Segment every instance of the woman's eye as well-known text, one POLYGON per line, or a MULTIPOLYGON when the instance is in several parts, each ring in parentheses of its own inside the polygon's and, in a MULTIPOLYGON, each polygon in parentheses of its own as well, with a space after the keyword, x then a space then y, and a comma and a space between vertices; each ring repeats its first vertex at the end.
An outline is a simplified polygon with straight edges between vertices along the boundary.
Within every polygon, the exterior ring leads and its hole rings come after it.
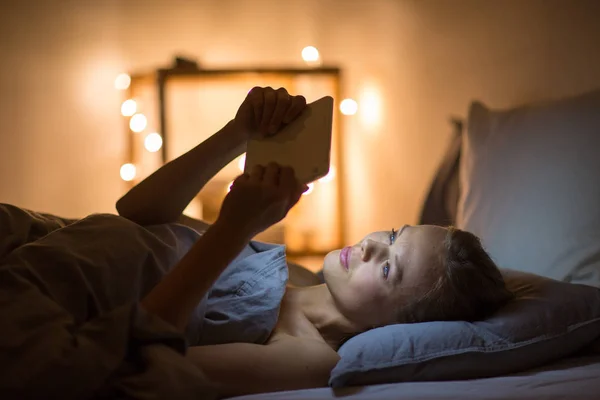
POLYGON ((396 236, 396 232, 392 227, 391 233, 389 237, 390 241, 390 245, 392 245, 394 243, 396 236))
POLYGON ((387 263, 383 266, 383 278, 387 280, 389 274, 390 268, 390 267, 389 263, 385 262, 387 263))

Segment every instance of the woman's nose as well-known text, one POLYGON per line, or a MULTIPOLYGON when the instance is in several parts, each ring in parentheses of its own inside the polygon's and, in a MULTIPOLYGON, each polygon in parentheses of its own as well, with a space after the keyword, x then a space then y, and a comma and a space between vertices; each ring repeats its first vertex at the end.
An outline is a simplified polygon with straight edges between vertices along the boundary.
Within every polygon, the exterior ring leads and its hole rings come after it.
POLYGON ((361 244, 361 258, 363 262, 366 262, 379 253, 380 253, 383 247, 381 243, 370 239, 365 239, 361 244))

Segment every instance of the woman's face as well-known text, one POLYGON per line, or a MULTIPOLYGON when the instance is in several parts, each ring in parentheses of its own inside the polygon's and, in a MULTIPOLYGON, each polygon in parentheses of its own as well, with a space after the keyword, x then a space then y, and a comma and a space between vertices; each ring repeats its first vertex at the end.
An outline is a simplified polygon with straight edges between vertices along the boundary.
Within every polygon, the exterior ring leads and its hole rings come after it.
POLYGON ((340 312, 352 322, 364 329, 395 323, 401 307, 405 305, 413 298, 425 294, 443 272, 444 242, 447 230, 441 227, 424 225, 420 226, 406 226, 397 231, 383 231, 371 233, 355 245, 331 252, 325 257, 323 270, 326 283, 340 312))

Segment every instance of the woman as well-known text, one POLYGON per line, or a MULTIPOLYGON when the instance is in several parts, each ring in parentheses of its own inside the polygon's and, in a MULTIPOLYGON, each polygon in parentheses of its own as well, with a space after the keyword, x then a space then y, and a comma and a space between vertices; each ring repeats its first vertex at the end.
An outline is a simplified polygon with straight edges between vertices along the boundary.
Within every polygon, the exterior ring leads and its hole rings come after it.
MULTIPOLYGON (((395 323, 437 320, 474 320, 494 311, 511 297, 499 272, 474 235, 462 231, 432 226, 405 226, 399 230, 371 233, 356 245, 329 253, 324 260, 325 284, 308 287, 289 287, 282 301, 278 323, 266 345, 238 343, 190 348, 188 355, 218 387, 221 395, 231 395, 326 386, 330 372, 338 360, 337 350, 345 339, 374 327, 395 323)), ((183 330, 189 315, 227 265, 255 235, 284 218, 306 187, 297 183, 291 169, 274 165, 259 167, 235 180, 231 190, 225 199, 218 219, 179 264, 142 302, 143 307, 183 330), (217 245, 221 252, 211 251, 217 245)), ((276 134, 281 125, 290 121, 302 112, 306 101, 300 96, 291 96, 284 90, 254 88, 241 106, 233 122, 190 153, 164 167, 135 188, 116 204, 120 215, 143 224, 175 221, 191 199, 214 174, 242 152, 248 132, 258 131, 267 135, 276 134), (170 196, 157 198, 154 194, 159 189, 170 196)), ((186 219, 204 231, 206 225, 186 219)))
POLYGON ((212 176, 243 152, 250 134, 272 135, 302 112, 306 104, 304 97, 289 95, 285 89, 254 88, 240 107, 234 119, 212 137, 161 168, 129 191, 116 205, 120 217, 102 215, 74 221, 38 214, 45 224, 38 224, 28 211, 0 204, 0 321, 0 364, 6 367, 0 379, 2 398, 84 398, 93 393, 115 399, 114 393, 130 398, 198 396, 195 382, 207 378, 222 396, 325 386, 338 358, 336 351, 345 339, 374 327, 400 322, 477 319, 492 312, 510 298, 499 272, 474 235, 462 231, 431 226, 405 226, 398 230, 372 233, 353 246, 328 254, 324 261, 325 284, 303 287, 288 287, 281 302, 277 324, 265 344, 233 343, 183 348, 181 338, 199 304, 227 266, 243 252, 252 237, 284 218, 307 187, 297 182, 291 169, 274 165, 259 167, 237 178, 224 201, 217 221, 212 225, 183 216, 183 210, 212 176), (179 248, 178 229, 172 228, 158 240, 147 232, 179 222, 198 230, 186 254, 170 263, 166 248, 179 248), (169 271, 151 269, 144 261, 134 269, 135 260, 151 257, 167 260, 169 271), (115 254, 115 246, 125 243, 129 260, 115 254), (150 276, 148 289, 138 281, 150 276), (157 252, 146 246, 150 243, 161 250, 157 252), (173 247, 166 245, 175 236, 173 247))

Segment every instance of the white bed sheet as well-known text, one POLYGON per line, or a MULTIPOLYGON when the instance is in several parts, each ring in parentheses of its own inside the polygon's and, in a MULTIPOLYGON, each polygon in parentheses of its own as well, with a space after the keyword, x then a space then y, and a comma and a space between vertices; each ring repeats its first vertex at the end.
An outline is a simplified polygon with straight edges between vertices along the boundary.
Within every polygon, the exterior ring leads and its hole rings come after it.
POLYGON ((557 399, 587 400, 600 399, 600 355, 587 356, 565 359, 542 368, 507 376, 461 381, 431 382, 414 382, 367 386, 334 390, 327 388, 293 391, 235 397, 230 400, 284 400, 328 400, 332 399, 355 400, 359 399, 370 400, 396 399, 405 400, 484 399, 552 400, 557 399))

